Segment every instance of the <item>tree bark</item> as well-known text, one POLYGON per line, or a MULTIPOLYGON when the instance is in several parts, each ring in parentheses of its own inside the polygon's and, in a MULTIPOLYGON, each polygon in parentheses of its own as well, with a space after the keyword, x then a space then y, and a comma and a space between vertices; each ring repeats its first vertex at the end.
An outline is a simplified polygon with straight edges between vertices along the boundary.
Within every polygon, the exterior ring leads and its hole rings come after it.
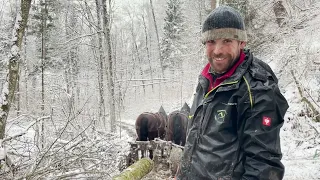
POLYGON ((15 101, 17 105, 16 106, 16 112, 18 117, 20 114, 21 109, 20 104, 21 92, 20 85, 21 69, 19 69, 19 72, 17 80, 17 87, 16 94, 15 98, 16 97, 15 101))
POLYGON ((160 66, 162 73, 162 77, 164 77, 164 73, 163 62, 161 52, 160 43, 158 30, 155 16, 154 9, 153 5, 152 0, 148 0, 150 1, 150 3, 152 14, 153 19, 154 23, 155 29, 157 40, 158 49, 159 55, 160 66))
MULTIPOLYGON (((131 20, 131 28, 132 42, 134 47, 134 51, 135 49, 136 53, 133 53, 137 55, 135 56, 138 60, 138 64, 139 72, 140 77, 143 79, 143 77, 142 62, 141 58, 137 43, 136 44, 137 39, 136 41, 136 36, 134 30, 134 20, 132 16, 130 14, 131 20)), ((144 82, 142 79, 142 83, 144 95, 146 94, 146 89, 144 83, 144 82)))
POLYGON ((0 114, 0 139, 4 139, 6 122, 11 105, 17 83, 18 76, 19 70, 20 52, 23 38, 28 19, 30 7, 31 7, 31 0, 21 0, 21 12, 18 13, 13 32, 13 40, 11 48, 11 53, 9 59, 8 65, 8 69, 6 81, 3 87, 2 92, 0 99, 0 107, 1 105, 0 114))
POLYGON ((102 46, 103 41, 101 29, 101 5, 100 5, 98 0, 96 0, 96 5, 97 23, 98 35, 98 58, 99 56, 98 63, 98 77, 99 97, 99 120, 100 118, 103 123, 105 127, 106 126, 106 122, 105 115, 106 115, 105 110, 104 93, 104 89, 103 85, 104 79, 103 72, 105 68, 103 67, 105 66, 103 62, 103 44, 102 46))
POLYGON ((143 158, 141 159, 124 170, 120 175, 113 177, 113 180, 139 180, 143 178, 146 175, 153 169, 154 163, 151 159, 147 158, 143 158))
MULTIPOLYGON (((45 98, 44 81, 45 77, 44 76, 45 67, 46 51, 47 50, 46 45, 46 40, 47 22, 46 24, 47 18, 47 4, 46 0, 44 0, 44 2, 41 1, 41 5, 42 4, 45 6, 41 8, 41 13, 42 17, 41 21, 41 101, 41 109, 43 117, 45 113, 44 110, 45 98)), ((37 143, 43 150, 44 146, 44 121, 41 121, 40 124, 40 130, 38 128, 38 131, 40 131, 40 134, 39 138, 36 139, 41 141, 39 142, 41 143, 37 142, 37 143)))
POLYGON ((150 74, 152 85, 152 91, 154 91, 153 78, 153 73, 151 61, 149 47, 148 33, 146 24, 145 20, 144 15, 142 15, 142 19, 144 28, 145 36, 145 43, 147 56, 149 65, 150 74))
MULTIPOLYGON (((13 32, 12 42, 10 55, 9 59, 8 64, 7 74, 5 83, 3 86, 2 92, 0 98, 0 107, 1 105, 0 114, 0 147, 4 147, 2 140, 5 136, 5 132, 6 122, 10 109, 12 101, 14 97, 15 91, 17 84, 19 73, 19 64, 21 59, 20 56, 21 47, 25 30, 27 25, 28 18, 31 5, 31 0, 21 0, 20 12, 18 12, 13 32)), ((1 152, 5 158, 6 165, 7 165, 13 173, 15 164, 14 166, 11 160, 7 155, 6 152, 1 152)))
MULTIPOLYGON (((23 60, 24 64, 23 62, 24 68, 24 79, 25 83, 24 81, 25 87, 25 108, 27 109, 25 109, 28 113, 29 108, 28 101, 29 103, 28 88, 28 81, 29 71, 27 63, 27 39, 25 35, 24 38, 24 56, 23 60)), ((27 27, 26 30, 27 32, 27 27)))
MULTIPOLYGON (((115 132, 116 128, 115 124, 116 120, 115 111, 115 91, 113 75, 113 63, 112 58, 111 39, 111 26, 110 22, 111 10, 109 10, 109 14, 108 15, 106 0, 102 0, 103 14, 103 29, 106 43, 107 57, 106 61, 108 86, 109 101, 110 115, 110 124, 111 132, 115 132)), ((109 0, 109 8, 111 8, 111 0, 109 0)))
MULTIPOLYGON (((150 3, 152 14, 153 19, 156 33, 157 41, 159 56, 160 65, 161 73, 160 78, 164 78, 164 72, 163 61, 161 53, 160 41, 159 36, 156 20, 155 16, 154 9, 152 2, 152 0, 148 0, 150 1, 150 3)), ((159 96, 161 104, 163 104, 162 96, 161 91, 162 87, 161 89, 161 80, 159 83, 159 96)))

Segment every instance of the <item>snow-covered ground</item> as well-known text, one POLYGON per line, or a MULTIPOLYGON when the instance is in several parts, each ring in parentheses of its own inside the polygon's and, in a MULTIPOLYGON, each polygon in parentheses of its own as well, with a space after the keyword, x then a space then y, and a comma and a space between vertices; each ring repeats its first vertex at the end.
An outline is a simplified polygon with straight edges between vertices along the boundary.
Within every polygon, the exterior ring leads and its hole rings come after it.
MULTIPOLYGON (((298 20, 294 23, 304 28, 298 29, 290 29, 280 32, 274 37, 274 41, 263 44, 255 54, 263 60, 269 63, 279 77, 280 87, 289 104, 289 108, 285 118, 285 122, 281 131, 281 142, 283 157, 283 163, 286 169, 284 179, 289 180, 320 179, 320 123, 315 123, 308 117, 302 117, 298 116, 299 112, 305 109, 305 105, 301 102, 301 98, 296 85, 291 77, 289 70, 292 66, 301 79, 301 83, 314 94, 314 99, 317 100, 319 95, 317 91, 319 87, 320 72, 318 71, 316 75, 305 76, 305 68, 319 57, 320 37, 318 31, 320 27, 320 3, 318 2, 311 8, 301 13, 300 23, 298 20)), ((102 160, 111 160, 98 169, 101 170, 106 167, 111 168, 105 172, 109 176, 103 176, 103 179, 111 179, 112 176, 119 173, 118 167, 121 157, 129 151, 129 142, 135 140, 135 130, 134 125, 137 115, 145 111, 150 111, 155 112, 160 105, 163 105, 167 113, 177 109, 183 103, 182 99, 189 103, 197 75, 184 82, 189 89, 183 89, 184 94, 179 94, 180 91, 170 92, 170 84, 166 86, 166 90, 160 98, 151 99, 160 94, 158 91, 152 91, 144 97, 133 97, 126 101, 126 106, 121 115, 123 119, 118 124, 116 134, 98 134, 92 135, 83 129, 77 129, 77 122, 74 123, 73 131, 78 130, 79 133, 74 132, 71 136, 75 136, 73 140, 69 142, 62 142, 63 137, 60 137, 61 141, 56 143, 62 145, 55 152, 58 159, 66 160, 64 163, 70 162, 82 164, 84 171, 89 169, 86 165, 104 164, 102 160), (80 151, 83 156, 80 163, 76 160, 63 158, 66 154, 70 153, 70 157, 80 151), (72 151, 60 152, 60 149, 67 150, 77 143, 77 135, 83 139, 80 144, 81 152, 78 148, 72 151)), ((35 131, 31 127, 25 135, 9 143, 7 150, 16 163, 31 165, 25 160, 34 161, 40 157, 33 154, 38 148, 30 145, 34 138, 35 131), (14 154, 20 154, 16 157, 14 154)), ((31 122, 23 124, 17 122, 22 119, 12 120, 8 120, 7 131, 10 136, 14 136, 18 132, 23 132, 31 122)), ((53 173, 46 178, 53 179, 66 174, 53 173)), ((32 169, 33 168, 21 166, 21 169, 32 169)), ((49 167, 52 160, 50 159, 46 165, 49 167)), ((78 173, 75 170, 67 173, 78 173)), ((194 70, 192 66, 187 71, 194 70)), ((53 141, 56 136, 52 135, 52 141, 53 141)), ((81 179, 80 176, 74 176, 81 179)), ((320 104, 318 100, 316 104, 320 104)))
POLYGON ((290 71, 293 70, 296 76, 300 80, 300 85, 308 91, 312 98, 316 101, 314 104, 318 111, 320 110, 319 106, 320 102, 318 101, 320 72, 316 71, 311 74, 311 66, 314 66, 313 61, 317 60, 319 56, 320 34, 316 33, 320 27, 320 3, 318 2, 311 8, 301 13, 299 18, 294 21, 291 27, 298 25, 303 28, 296 29, 292 28, 282 32, 274 37, 278 40, 262 45, 260 57, 265 60, 270 59, 269 63, 280 79, 280 87, 289 104, 289 108, 285 116, 285 122, 281 131, 281 144, 283 156, 283 163, 286 169, 284 179, 289 180, 320 179, 320 122, 316 123, 309 117, 299 117, 298 115, 301 111, 306 109, 293 78, 290 71))
POLYGON ((320 128, 320 123, 316 123, 312 121, 309 117, 298 117, 296 113, 302 110, 300 99, 296 97, 300 95, 298 94, 297 89, 294 84, 290 84, 286 89, 287 89, 286 93, 284 94, 288 101, 290 106, 288 111, 285 117, 285 122, 283 127, 281 130, 281 144, 283 156, 283 160, 282 161, 285 167, 285 175, 284 179, 289 180, 319 179, 320 179, 320 136, 319 132, 320 128))

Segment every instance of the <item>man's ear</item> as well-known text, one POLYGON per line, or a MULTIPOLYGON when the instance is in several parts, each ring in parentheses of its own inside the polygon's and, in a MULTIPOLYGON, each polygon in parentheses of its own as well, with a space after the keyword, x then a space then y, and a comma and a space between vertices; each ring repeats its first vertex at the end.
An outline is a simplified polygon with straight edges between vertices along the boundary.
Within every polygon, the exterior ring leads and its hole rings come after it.
POLYGON ((240 49, 244 49, 245 45, 246 47, 246 42, 242 41, 240 43, 240 49))

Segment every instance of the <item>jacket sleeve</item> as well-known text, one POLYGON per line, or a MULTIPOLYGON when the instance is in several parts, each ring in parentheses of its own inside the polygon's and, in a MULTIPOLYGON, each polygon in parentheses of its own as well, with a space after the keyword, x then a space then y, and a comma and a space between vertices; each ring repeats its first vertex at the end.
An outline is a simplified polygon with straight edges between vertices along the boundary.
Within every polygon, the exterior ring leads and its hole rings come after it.
POLYGON ((284 117, 285 113, 288 108, 288 105, 286 100, 280 92, 277 84, 274 83, 267 86, 261 84, 251 89, 252 105, 246 112, 244 116, 245 118, 242 134, 242 144, 243 162, 244 173, 242 177, 243 180, 279 180, 283 178, 284 172, 284 167, 280 160, 281 160, 282 156, 280 144, 280 138, 279 133, 284 121, 284 117))

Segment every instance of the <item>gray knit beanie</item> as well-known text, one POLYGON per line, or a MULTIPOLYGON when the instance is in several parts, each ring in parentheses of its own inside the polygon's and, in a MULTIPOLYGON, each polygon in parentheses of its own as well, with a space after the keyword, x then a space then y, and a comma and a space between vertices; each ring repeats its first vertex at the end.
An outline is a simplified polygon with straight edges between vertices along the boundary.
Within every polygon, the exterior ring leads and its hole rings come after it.
POLYGON ((245 29, 244 21, 241 16, 239 12, 233 8, 228 6, 219 6, 210 13, 204 22, 202 29, 202 42, 204 45, 207 41, 217 39, 223 38, 224 39, 232 39, 246 42, 247 40, 247 35, 245 29))

